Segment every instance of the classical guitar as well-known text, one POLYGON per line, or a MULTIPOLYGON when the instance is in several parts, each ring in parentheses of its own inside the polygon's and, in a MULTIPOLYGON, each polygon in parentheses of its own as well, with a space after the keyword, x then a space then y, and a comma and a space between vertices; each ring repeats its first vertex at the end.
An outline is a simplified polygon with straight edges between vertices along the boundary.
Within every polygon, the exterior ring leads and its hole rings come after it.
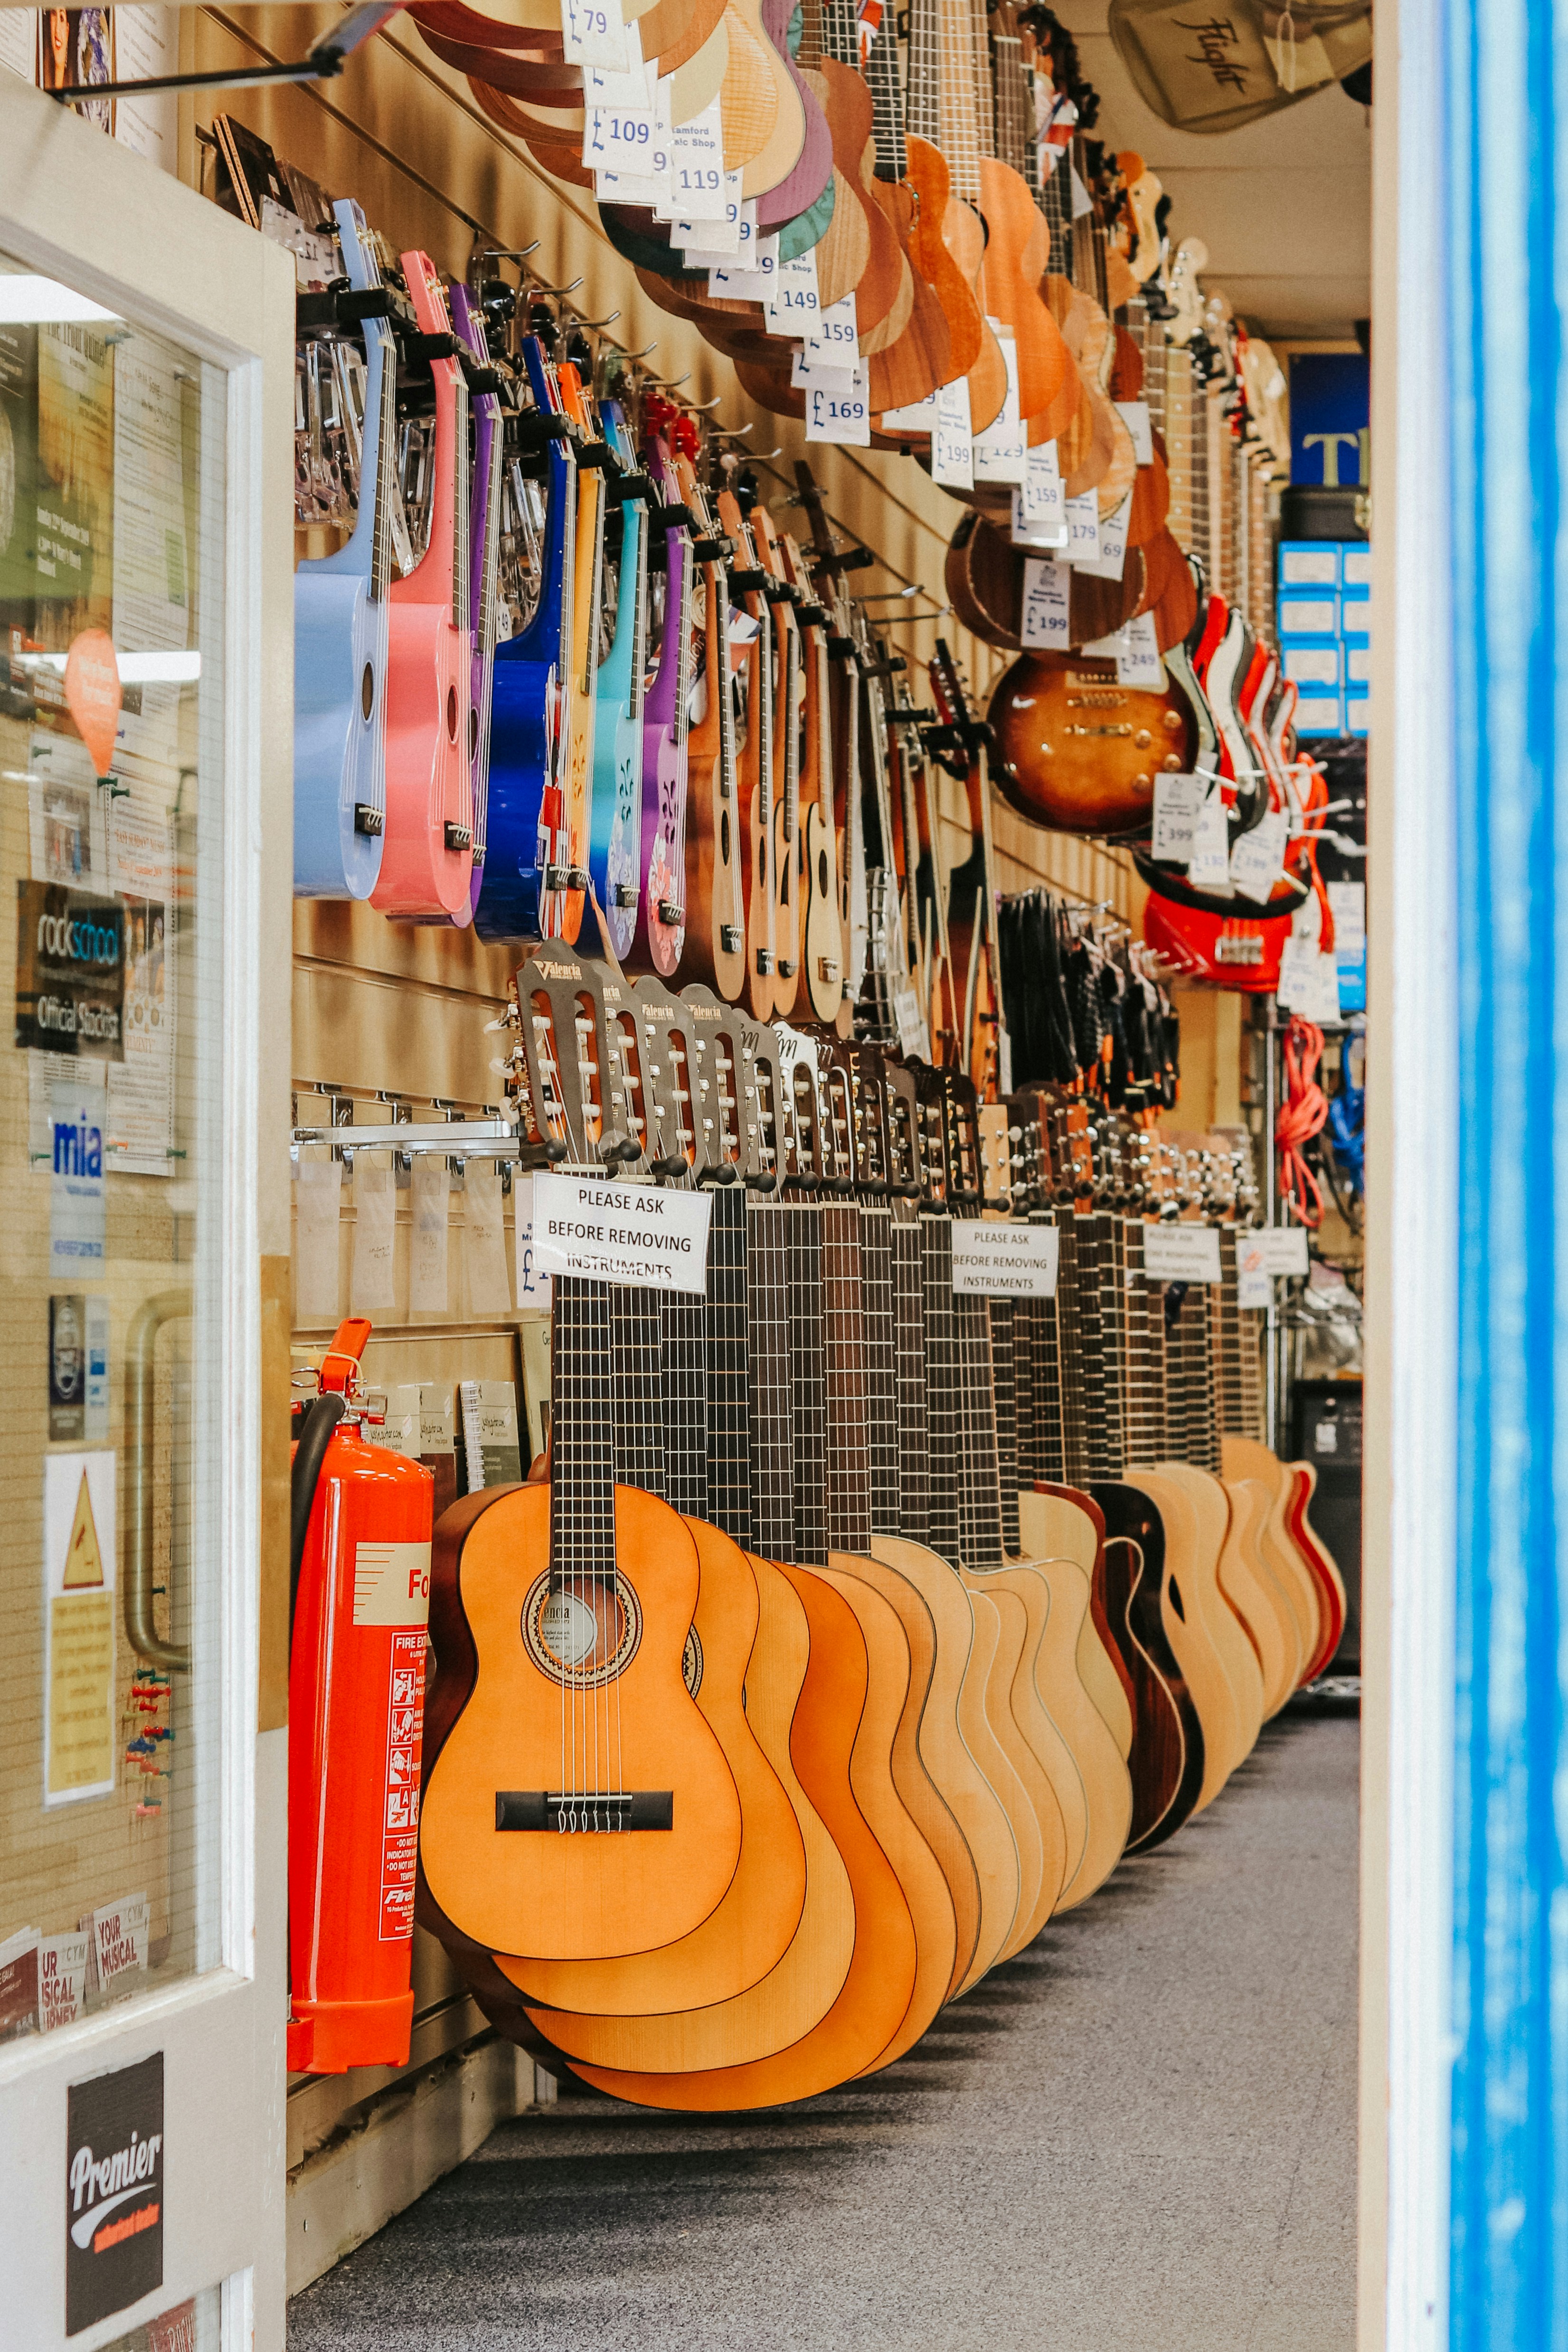
POLYGON ((745 911, 738 828, 739 796, 735 713, 731 667, 729 564, 731 544, 718 528, 691 456, 678 454, 675 461, 679 499, 693 516, 693 617, 702 646, 697 713, 688 730, 684 973, 733 1002, 745 982, 745 911))
POLYGON ((385 699, 391 561, 391 510, 395 457, 395 346, 389 320, 395 296, 382 282, 375 251, 358 205, 346 198, 334 205, 348 294, 300 298, 304 321, 331 311, 319 343, 339 386, 343 416, 358 426, 357 509, 353 531, 336 552, 300 562, 295 572, 294 887, 296 895, 367 898, 380 875, 385 813, 385 699))
POLYGON ((605 441, 620 469, 605 477, 614 512, 607 520, 605 577, 613 583, 614 630, 598 668, 588 864, 609 945, 618 961, 629 956, 637 929, 642 877, 644 720, 648 544, 647 516, 651 486, 637 469, 637 452, 620 404, 608 400, 600 404, 605 441))
POLYGON ((422 478, 405 488, 404 507, 424 517, 425 549, 412 571, 390 584, 386 759, 386 832, 372 903, 389 917, 468 917, 471 910, 473 816, 471 787, 473 645, 471 612, 468 398, 442 280, 428 255, 410 250, 399 262, 416 322, 418 363, 410 368, 399 402, 422 421, 415 440, 422 478))
MULTIPOLYGON (((557 1276, 552 1316, 552 1472, 549 1487, 484 1488, 450 1509, 441 1523, 431 1578, 439 1646, 421 1816, 421 1916, 452 1944, 555 1959, 603 1958, 658 1948, 697 1928, 721 1902, 741 1854, 742 1810, 722 1746, 689 1691, 681 1670, 700 1581, 696 1544, 677 1514, 655 1497, 616 1483, 608 1286, 557 1276)), ((592 968, 557 950, 523 970, 518 992, 531 1102, 578 1167, 601 1177, 604 1020, 592 968)))

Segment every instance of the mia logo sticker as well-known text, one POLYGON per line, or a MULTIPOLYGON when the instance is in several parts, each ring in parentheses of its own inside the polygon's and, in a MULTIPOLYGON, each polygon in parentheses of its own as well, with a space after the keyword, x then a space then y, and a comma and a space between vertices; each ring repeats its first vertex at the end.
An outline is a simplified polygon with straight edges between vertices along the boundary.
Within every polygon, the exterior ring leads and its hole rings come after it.
POLYGON ((161 2051, 135 2064, 68 2087, 65 2193, 67 2311, 66 2332, 69 2336, 124 2309, 162 2285, 163 2271, 164 2056, 161 2051))

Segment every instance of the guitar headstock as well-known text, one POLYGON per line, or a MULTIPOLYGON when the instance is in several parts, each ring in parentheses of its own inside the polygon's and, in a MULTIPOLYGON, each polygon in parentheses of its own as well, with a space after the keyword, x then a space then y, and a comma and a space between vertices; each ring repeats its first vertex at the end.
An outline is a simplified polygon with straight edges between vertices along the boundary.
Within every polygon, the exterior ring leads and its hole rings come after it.
POLYGON ((679 1179, 694 1172, 698 1159, 694 1118, 694 1055, 689 1035, 690 1017, 684 1001, 654 977, 642 977, 631 983, 629 994, 639 1031, 644 1149, 650 1172, 662 1179, 679 1179))
POLYGON ((838 1041, 830 1047, 831 1061, 845 1073, 848 1085, 849 1122, 848 1136, 853 1182, 858 1191, 886 1195, 890 1179, 887 1092, 887 1062, 880 1047, 872 1043, 838 1041))
POLYGON ((776 1036, 771 1026, 757 1022, 737 1005, 732 1011, 737 1049, 737 1093, 741 1118, 742 1180, 750 1190, 776 1194, 782 1184, 784 1158, 783 1074, 776 1036))
POLYGON ((1016 1207, 1009 1106, 1005 1102, 983 1103, 977 1108, 977 1128, 984 1209, 989 1213, 1011 1213, 1016 1207))
POLYGON ((629 1143, 627 1157, 640 1156, 637 1139, 626 1127, 626 1109, 618 1071, 612 1073, 606 1050, 606 1014, 600 970, 590 961, 548 947, 529 960, 516 974, 516 993, 534 1133, 550 1162, 595 1172, 607 1161, 616 1165, 629 1143))
POLYGON ((784 1182, 803 1190, 814 1190, 822 1179, 824 1141, 816 1041, 783 1023, 773 1024, 784 1107, 783 1138, 784 1182))
POLYGON ((736 1077, 739 1058, 734 1007, 719 1000, 707 987, 694 982, 680 992, 689 1023, 688 1033, 694 1084, 692 1122, 695 1148, 695 1171, 699 1181, 734 1182, 742 1177, 744 1149, 736 1077))

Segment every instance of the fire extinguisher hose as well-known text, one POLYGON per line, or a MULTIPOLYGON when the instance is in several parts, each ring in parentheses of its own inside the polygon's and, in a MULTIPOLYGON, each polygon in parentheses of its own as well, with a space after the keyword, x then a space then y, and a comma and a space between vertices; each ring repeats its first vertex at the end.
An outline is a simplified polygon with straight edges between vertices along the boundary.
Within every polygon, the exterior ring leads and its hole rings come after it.
POLYGON ((316 1396, 306 1409, 291 1469, 290 1523, 290 1593, 289 1623, 292 1629, 306 1539, 318 1482, 331 1437, 347 1407, 347 1397, 340 1391, 327 1391, 316 1396))

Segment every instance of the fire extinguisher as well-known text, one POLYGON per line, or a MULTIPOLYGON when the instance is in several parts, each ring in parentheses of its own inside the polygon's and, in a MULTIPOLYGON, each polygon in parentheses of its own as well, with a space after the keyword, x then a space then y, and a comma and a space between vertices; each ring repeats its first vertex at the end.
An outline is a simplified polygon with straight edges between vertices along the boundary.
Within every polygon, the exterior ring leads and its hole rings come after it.
POLYGON ((398 1454, 362 1443, 359 1362, 372 1326, 361 1318, 342 1323, 321 1366, 319 1392, 298 1419, 292 1453, 289 1846, 290 2002, 287 2055, 289 2071, 338 2073, 357 2065, 407 2062, 413 2015, 411 1967, 434 1486, 431 1471, 398 1454))

